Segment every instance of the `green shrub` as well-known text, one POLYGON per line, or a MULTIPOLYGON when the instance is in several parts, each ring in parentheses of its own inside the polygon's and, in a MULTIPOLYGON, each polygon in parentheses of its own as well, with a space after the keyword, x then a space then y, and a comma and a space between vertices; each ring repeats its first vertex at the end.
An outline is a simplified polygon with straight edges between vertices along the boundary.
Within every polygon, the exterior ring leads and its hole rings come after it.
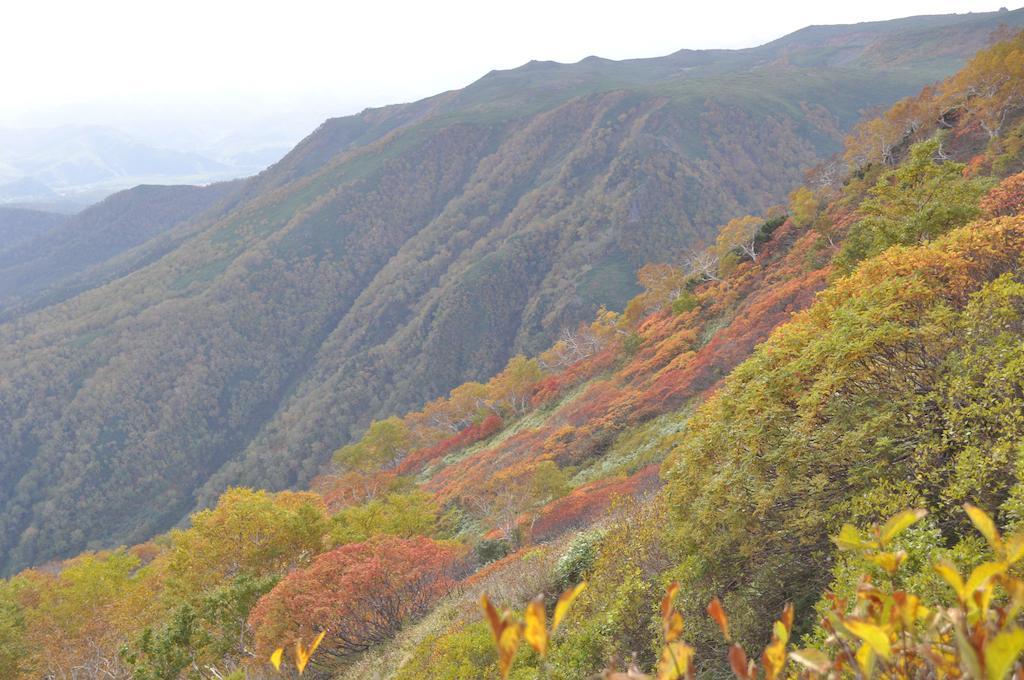
POLYGON ((500 559, 511 553, 511 546, 507 540, 501 539, 483 539, 474 548, 474 554, 479 564, 483 565, 500 559))

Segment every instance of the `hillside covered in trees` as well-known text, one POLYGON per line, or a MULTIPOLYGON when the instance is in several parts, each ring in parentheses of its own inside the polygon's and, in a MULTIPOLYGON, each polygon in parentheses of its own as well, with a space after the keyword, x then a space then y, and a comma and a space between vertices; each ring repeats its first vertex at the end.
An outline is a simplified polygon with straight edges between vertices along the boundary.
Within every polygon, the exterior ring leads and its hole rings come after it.
MULTIPOLYGON (((487 380, 517 354, 535 355, 602 307, 620 312, 636 292, 636 269, 698 253, 716 238, 715 226, 743 213, 762 213, 800 183, 803 169, 834 152, 863 109, 889 104, 958 69, 1001 26, 1021 26, 1024 12, 1014 11, 806 29, 759 48, 735 51, 682 51, 662 58, 617 62, 590 57, 576 64, 530 63, 426 100, 327 121, 283 160, 199 212, 206 199, 154 200, 151 229, 133 221, 122 227, 138 237, 125 252, 53 249, 47 262, 68 267, 59 283, 36 279, 30 262, 0 269, 0 276, 29 287, 0 329, 0 567, 7 572, 87 549, 144 541, 211 503, 232 483, 278 490, 311 482, 336 449, 376 418, 418 407, 469 380, 487 380)), ((705 346, 701 333, 676 348, 717 354, 680 383, 663 376, 653 392, 610 393, 561 425, 566 452, 555 457, 565 466, 608 443, 609 432, 586 422, 592 413, 627 411, 639 422, 660 405, 674 405, 718 381, 774 323, 809 300, 814 286, 792 284, 791 299, 768 301, 737 340, 705 346)), ((467 486, 456 466, 432 482, 446 503, 467 486)), ((466 478, 487 468, 467 458, 466 478)), ((515 392, 515 416, 525 409, 524 395, 515 392)), ((507 446, 530 446, 523 435, 507 446)))
POLYGON ((14 208, 0 208, 0 320, 14 319, 31 311, 68 299, 76 294, 125 275, 151 262, 181 242, 195 227, 191 223, 215 218, 231 208, 230 198, 242 187, 242 182, 225 182, 206 186, 139 186, 116 194, 74 215, 66 215, 14 208))
MULTIPOLYGON (((17 677, 275 678, 270 659, 283 647, 287 673, 319 639, 304 675, 316 678, 579 678, 633 665, 622 677, 754 674, 739 650, 766 647, 758 677, 780 677, 790 639, 807 648, 790 671, 894 677, 1007 677, 1024 649, 1019 619, 1024 597, 1016 566, 1024 554, 1021 450, 1024 374, 1024 32, 985 49, 956 74, 854 127, 839 156, 814 167, 781 206, 724 220, 713 241, 677 260, 644 265, 636 274, 640 291, 619 312, 603 309, 532 356, 517 354, 485 382, 467 382, 407 413, 378 419, 350 444, 339 433, 331 467, 302 492, 232 488, 184 527, 129 548, 85 553, 61 563, 21 572, 0 585, 0 662, 17 677), (502 608, 527 609, 526 641, 516 656, 498 650, 478 603, 482 593, 502 608), (551 640, 528 626, 567 589, 587 582, 551 640), (664 669, 663 645, 688 659, 664 669)), ((514 632, 520 631, 512 616, 488 609, 492 630, 514 632)))

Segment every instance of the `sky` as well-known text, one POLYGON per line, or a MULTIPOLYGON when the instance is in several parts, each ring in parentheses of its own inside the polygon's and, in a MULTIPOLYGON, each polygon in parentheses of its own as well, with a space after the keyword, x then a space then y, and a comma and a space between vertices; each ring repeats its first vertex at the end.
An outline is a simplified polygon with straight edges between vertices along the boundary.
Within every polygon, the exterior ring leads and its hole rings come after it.
POLYGON ((287 0, 177 0, 173 2, 144 0, 9 0, 2 5, 0 127, 46 127, 68 124, 106 124, 179 146, 204 137, 238 135, 240 144, 257 129, 286 136, 309 130, 326 117, 353 113, 367 107, 414 100, 468 84, 493 69, 513 68, 532 59, 574 62, 593 54, 612 59, 659 56, 684 48, 737 48, 758 45, 810 24, 847 23, 912 15, 997 10, 1000 3, 968 0, 886 0, 765 2, 551 0, 420 0, 416 2, 287 0))

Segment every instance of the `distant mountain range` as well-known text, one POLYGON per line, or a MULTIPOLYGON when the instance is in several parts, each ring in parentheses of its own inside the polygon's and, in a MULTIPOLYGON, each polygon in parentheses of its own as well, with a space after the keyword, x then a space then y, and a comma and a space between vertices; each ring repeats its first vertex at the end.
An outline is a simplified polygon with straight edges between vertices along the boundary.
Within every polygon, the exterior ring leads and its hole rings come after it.
POLYGON ((227 153, 218 159, 198 153, 156 147, 111 128, 96 126, 64 126, 44 129, 0 129, 0 204, 23 204, 45 206, 82 206, 100 200, 117 191, 145 183, 174 184, 200 184, 255 174, 280 157, 287 149, 256 149, 248 153, 227 153))
MULTIPOLYGON (((634 272, 643 263, 669 260, 714 236, 719 223, 781 202, 810 166, 840 149, 841 139, 865 110, 889 104, 955 71, 1002 25, 1024 27, 1024 11, 924 17, 846 26, 812 27, 752 50, 680 51, 662 58, 615 62, 593 57, 572 65, 538 62, 490 74, 462 90, 327 121, 279 162, 250 180, 204 190, 142 188, 37 233, 32 245, 0 249, 0 309, 7 319, 0 329, 0 566, 8 570, 92 547, 145 540, 236 482, 277 489, 304 482, 319 471, 331 452, 376 417, 413 408, 461 383, 495 374, 513 353, 541 351, 561 329, 591 318, 601 304, 619 309, 635 291, 634 272)), ((161 156, 164 167, 205 168, 201 159, 161 156)), ((75 177, 76 164, 53 163, 50 177, 75 177)))

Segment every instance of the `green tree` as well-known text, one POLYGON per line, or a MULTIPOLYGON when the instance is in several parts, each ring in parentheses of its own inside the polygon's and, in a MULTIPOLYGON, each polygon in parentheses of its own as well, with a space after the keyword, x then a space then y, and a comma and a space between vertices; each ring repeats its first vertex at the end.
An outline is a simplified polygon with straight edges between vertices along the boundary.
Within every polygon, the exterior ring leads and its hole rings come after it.
POLYGON ((278 582, 276 575, 258 578, 244 573, 225 585, 212 589, 195 605, 184 603, 175 608, 167 622, 160 628, 146 627, 131 646, 126 647, 122 654, 135 680, 160 680, 179 677, 188 668, 187 678, 217 678, 252 654, 252 640, 247 618, 254 604, 278 582))
POLYGON ((406 493, 392 493, 364 504, 343 509, 332 518, 331 535, 332 542, 337 545, 363 541, 378 535, 389 535, 402 537, 421 536, 433 536, 438 530, 439 507, 431 494, 421 490, 416 490, 406 493))
POLYGON ((912 146, 908 160, 897 168, 884 172, 869 192, 869 198, 860 204, 859 212, 863 217, 853 225, 836 261, 840 271, 849 272, 861 260, 878 254, 893 245, 911 245, 926 241, 964 224, 980 215, 979 199, 993 185, 989 179, 963 177, 963 163, 936 160, 940 142, 937 138, 912 146))
POLYGON ((193 514, 191 529, 172 531, 169 564, 168 590, 172 596, 192 601, 204 591, 242 574, 261 576, 277 574, 289 567, 304 563, 322 550, 327 528, 326 510, 320 496, 309 492, 282 492, 277 494, 234 487, 224 493, 215 507, 193 514))
POLYGON ((374 421, 360 440, 339 449, 334 455, 334 462, 344 469, 368 472, 387 467, 396 462, 409 451, 412 445, 412 438, 408 427, 402 419, 393 416, 384 420, 374 421))

